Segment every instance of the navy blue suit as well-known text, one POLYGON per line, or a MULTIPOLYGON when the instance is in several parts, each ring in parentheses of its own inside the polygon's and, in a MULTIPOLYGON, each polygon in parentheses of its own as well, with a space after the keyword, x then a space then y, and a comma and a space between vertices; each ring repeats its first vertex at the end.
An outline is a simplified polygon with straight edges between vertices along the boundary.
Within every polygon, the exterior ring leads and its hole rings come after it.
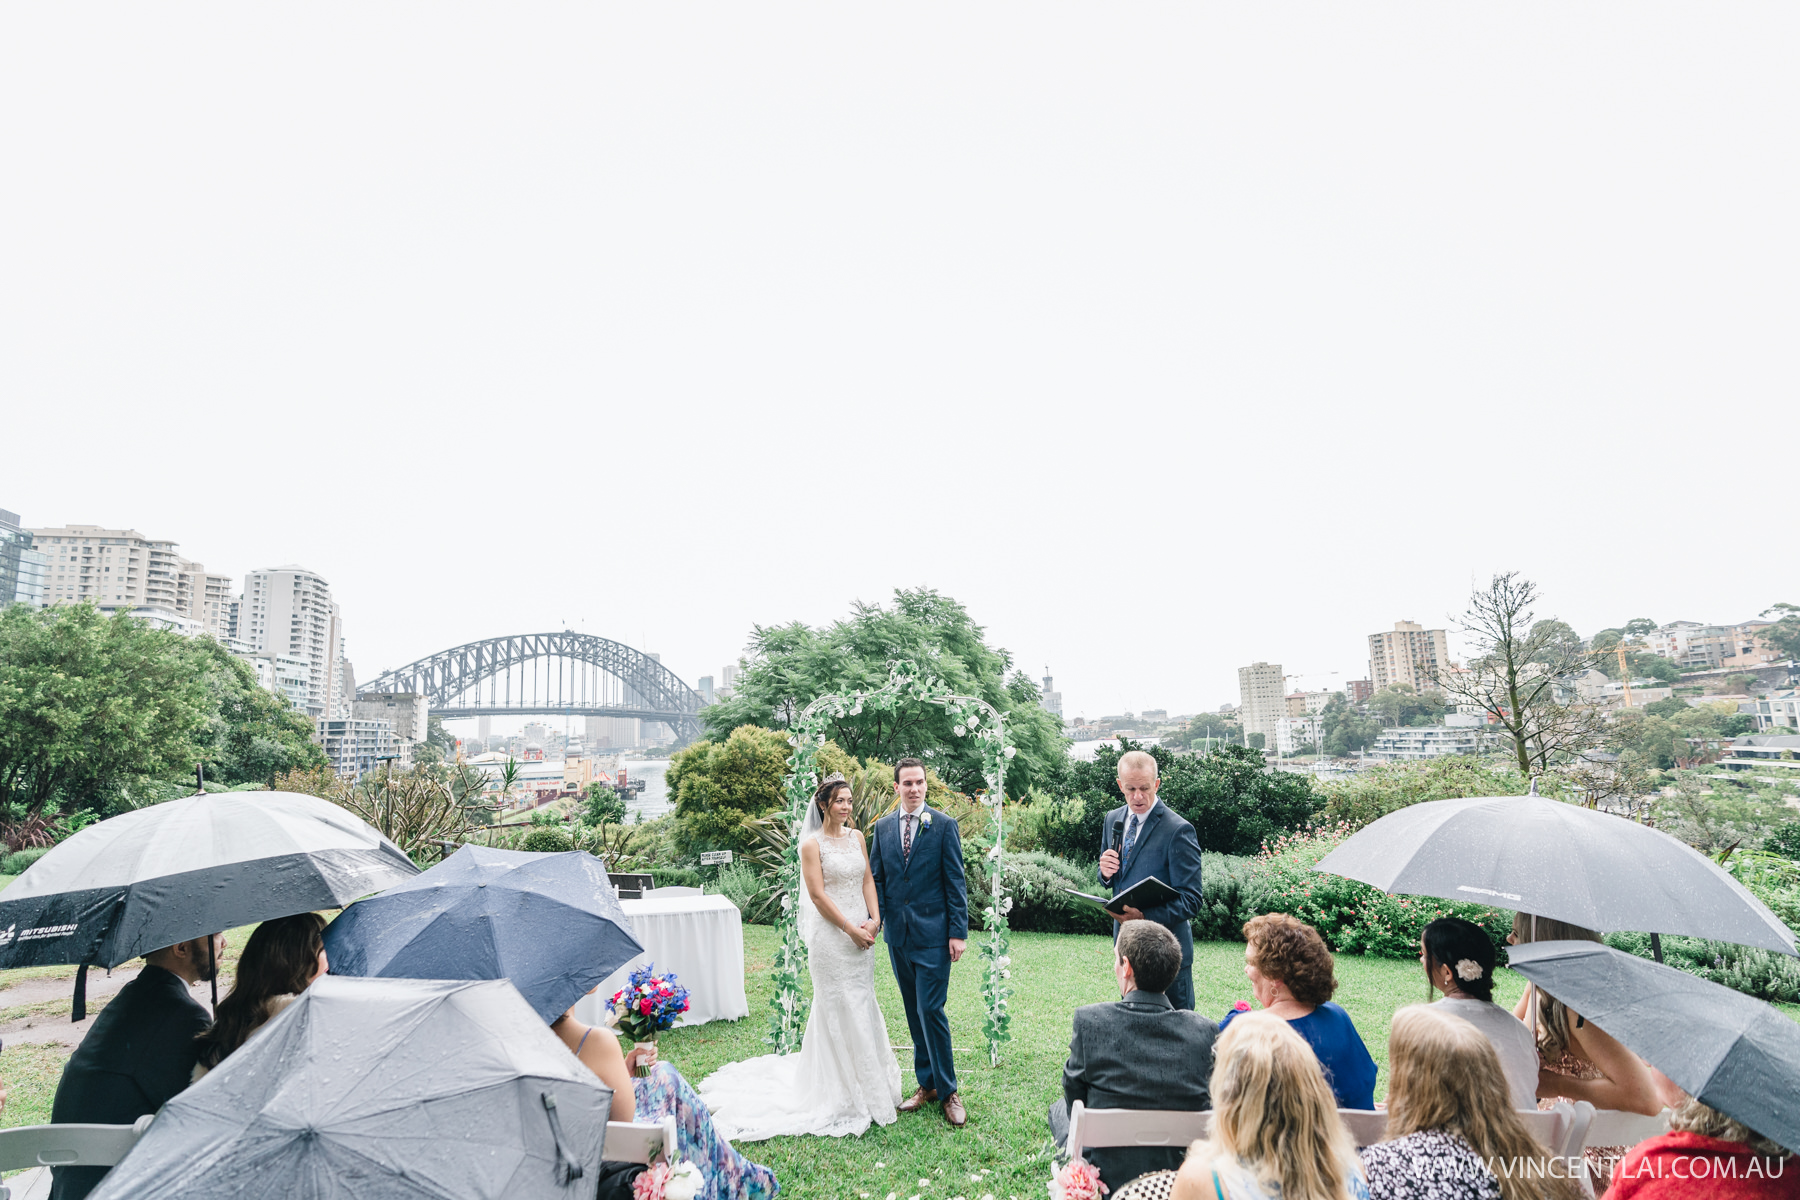
POLYGON ((902 854, 901 808, 875 821, 870 832, 870 865, 891 962, 903 1001, 914 1048, 915 1074, 920 1086, 935 1090, 941 1099, 957 1091, 949 1024, 944 1010, 951 967, 948 940, 968 938, 967 899, 959 831, 955 821, 942 812, 922 805, 919 817, 929 816, 929 824, 916 819, 910 856, 902 854))
MULTIPOLYGON (((1191 922, 1202 904, 1202 858, 1194 827, 1159 800, 1142 820, 1129 855, 1125 857, 1117 875, 1110 877, 1098 872, 1099 883, 1113 889, 1114 895, 1153 875, 1180 894, 1168 903, 1143 910, 1145 918, 1167 927, 1179 940, 1183 954, 1180 972, 1166 994, 1173 1007, 1192 1011, 1195 1006, 1192 979, 1193 948, 1191 922)), ((1128 805, 1109 811, 1102 825, 1101 852, 1111 848, 1111 832, 1114 822, 1122 819, 1128 831, 1132 815, 1128 805)))

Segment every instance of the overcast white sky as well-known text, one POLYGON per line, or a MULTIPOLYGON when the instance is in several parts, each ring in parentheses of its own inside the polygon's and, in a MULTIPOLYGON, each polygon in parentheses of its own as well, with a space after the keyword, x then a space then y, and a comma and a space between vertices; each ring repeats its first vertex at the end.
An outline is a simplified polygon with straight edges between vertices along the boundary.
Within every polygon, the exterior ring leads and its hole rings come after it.
POLYGON ((0 12, 0 503, 35 525, 87 522, 135 527, 224 572, 299 561, 325 575, 342 603, 359 677, 477 637, 572 626, 655 651, 691 682, 737 656, 753 623, 824 622, 913 584, 953 594, 1034 674, 1051 666, 1072 715, 1235 701, 1237 666, 1269 659, 1321 686, 1363 676, 1368 632, 1460 611, 1472 578, 1519 568, 1582 633, 1634 617, 1735 621, 1800 594, 1793 506, 1800 12, 1791 5, 434 4, 6 5, 0 12))

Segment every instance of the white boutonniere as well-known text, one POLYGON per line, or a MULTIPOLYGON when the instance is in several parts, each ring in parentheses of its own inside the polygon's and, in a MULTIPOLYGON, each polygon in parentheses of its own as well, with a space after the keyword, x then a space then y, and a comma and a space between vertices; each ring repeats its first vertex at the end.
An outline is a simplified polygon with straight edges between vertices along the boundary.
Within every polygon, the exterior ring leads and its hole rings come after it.
POLYGON ((928 829, 932 822, 932 816, 930 808, 925 808, 921 810, 919 819, 922 829, 928 829))

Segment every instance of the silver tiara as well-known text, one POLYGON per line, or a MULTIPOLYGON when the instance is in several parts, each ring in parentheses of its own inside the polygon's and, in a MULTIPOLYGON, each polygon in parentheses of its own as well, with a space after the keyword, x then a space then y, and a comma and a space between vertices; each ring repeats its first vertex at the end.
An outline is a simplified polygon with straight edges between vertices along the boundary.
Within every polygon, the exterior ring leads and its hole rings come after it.
POLYGON ((833 772, 822 780, 820 784, 821 787, 835 783, 849 783, 844 775, 837 772, 833 772))

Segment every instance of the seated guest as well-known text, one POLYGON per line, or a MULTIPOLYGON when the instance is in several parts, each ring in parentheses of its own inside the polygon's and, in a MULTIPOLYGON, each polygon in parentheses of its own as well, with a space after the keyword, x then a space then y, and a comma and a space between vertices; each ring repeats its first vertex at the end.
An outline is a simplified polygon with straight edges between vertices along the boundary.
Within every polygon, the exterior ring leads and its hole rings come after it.
MULTIPOLYGON (((1326 1074, 1339 1108, 1373 1110, 1377 1068, 1347 1012, 1329 1000, 1337 988, 1333 957, 1315 929, 1286 914, 1264 914, 1244 924, 1246 971, 1254 996, 1263 1009, 1287 1021, 1311 1046, 1326 1074)), ((1219 1024, 1222 1031, 1243 1013, 1235 1009, 1219 1024)))
POLYGON ((1401 1008, 1390 1029, 1386 1139, 1360 1152, 1372 1200, 1577 1200, 1581 1191, 1558 1162, 1554 1165, 1518 1115, 1494 1045, 1480 1028, 1451 1014, 1442 1003, 1401 1008), (1496 1174, 1489 1164, 1507 1163, 1511 1167, 1496 1174))
MULTIPOLYGON (((161 949, 146 955, 143 970, 105 1005, 65 1067, 53 1101, 52 1123, 132 1124, 140 1117, 154 1112, 189 1084, 197 1052, 196 1036, 210 1024, 209 1012, 188 993, 191 985, 212 980, 226 947, 222 932, 161 949)), ((52 1200, 79 1200, 95 1188, 109 1167, 53 1167, 52 1200)))
MULTIPOLYGON (((1075 1010, 1070 1051, 1063 1075, 1064 1098, 1049 1109, 1049 1124, 1057 1144, 1066 1143, 1070 1108, 1078 1099, 1091 1108, 1200 1111, 1210 1107, 1207 1085, 1216 1031, 1205 1017, 1175 1007, 1166 994, 1180 971, 1183 956, 1180 942, 1165 926, 1147 919, 1121 923, 1115 947, 1115 974, 1122 1000, 1085 1006, 1075 1010)), ((1108 1187, 1115 1188, 1147 1172, 1173 1169, 1181 1163, 1182 1148, 1095 1148, 1086 1155, 1108 1187)))
POLYGON ((1423 929, 1421 959, 1431 988, 1445 996, 1434 1006, 1473 1024, 1492 1043, 1506 1078, 1511 1105, 1516 1109, 1531 1110, 1537 1106, 1538 1061, 1535 1041, 1522 1021, 1492 1001, 1496 960, 1492 941, 1480 927, 1462 918, 1446 917, 1432 921, 1423 929))
POLYGON ((708 1108, 672 1065, 658 1062, 656 1045, 635 1045, 629 1053, 622 1052, 617 1035, 607 1028, 587 1025, 574 1018, 570 1009, 550 1027, 576 1057, 613 1090, 610 1120, 656 1122, 673 1113, 678 1127, 678 1159, 694 1162, 707 1184, 695 1200, 758 1200, 776 1195, 780 1190, 772 1169, 750 1162, 717 1133, 708 1108), (648 1077, 636 1076, 633 1069, 641 1065, 650 1069, 648 1077))
POLYGON ((1638 1144, 1626 1153, 1614 1172, 1607 1200, 1795 1200, 1800 1197, 1800 1162, 1795 1161, 1790 1151, 1723 1113, 1695 1099, 1685 1098, 1670 1115, 1671 1131, 1638 1144))
POLYGON ((1210 1090, 1214 1113, 1208 1138, 1193 1144, 1176 1176, 1172 1200, 1368 1200, 1369 1194, 1349 1133, 1336 1112, 1338 1106, 1311 1046, 1284 1020, 1260 1011, 1240 1016, 1217 1040, 1210 1090))
POLYGON ((192 1079, 198 1080, 242 1045, 258 1029, 296 999, 298 994, 329 969, 321 932, 327 923, 321 915, 310 912, 263 922, 251 934, 240 957, 231 992, 219 1003, 214 1024, 197 1038, 198 1051, 192 1079))

